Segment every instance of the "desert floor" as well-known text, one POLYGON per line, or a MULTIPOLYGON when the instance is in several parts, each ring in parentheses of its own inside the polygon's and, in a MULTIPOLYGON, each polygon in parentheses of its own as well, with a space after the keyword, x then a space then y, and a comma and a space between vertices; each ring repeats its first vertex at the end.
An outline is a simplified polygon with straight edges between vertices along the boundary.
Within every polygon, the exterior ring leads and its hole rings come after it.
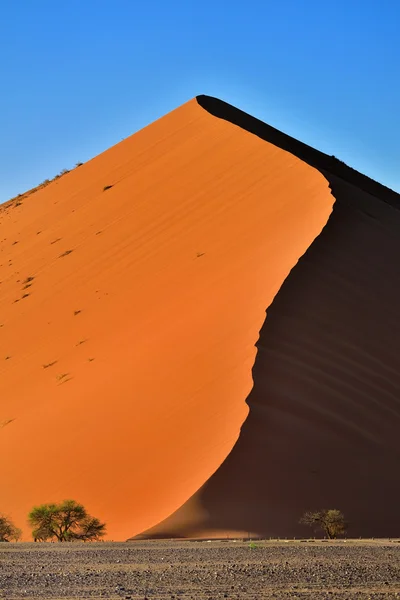
POLYGON ((122 543, 68 544, 0 544, 0 598, 14 599, 25 598, 122 598, 134 600, 179 599, 249 599, 274 598, 387 599, 400 597, 400 540, 340 541, 254 541, 222 541, 161 541, 122 543))

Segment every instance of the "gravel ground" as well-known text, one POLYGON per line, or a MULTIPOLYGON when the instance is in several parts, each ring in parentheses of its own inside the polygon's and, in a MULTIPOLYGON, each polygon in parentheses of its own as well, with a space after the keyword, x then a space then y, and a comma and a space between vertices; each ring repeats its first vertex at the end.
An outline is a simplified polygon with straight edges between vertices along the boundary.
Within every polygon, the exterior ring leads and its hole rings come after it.
POLYGON ((266 598, 349 599, 379 599, 400 598, 400 541, 331 542, 311 541, 286 542, 258 541, 251 545, 247 542, 151 541, 147 542, 79 544, 0 544, 0 598, 14 599, 29 598, 75 599, 96 598, 166 600, 216 600, 224 598, 230 600, 257 600, 266 598))

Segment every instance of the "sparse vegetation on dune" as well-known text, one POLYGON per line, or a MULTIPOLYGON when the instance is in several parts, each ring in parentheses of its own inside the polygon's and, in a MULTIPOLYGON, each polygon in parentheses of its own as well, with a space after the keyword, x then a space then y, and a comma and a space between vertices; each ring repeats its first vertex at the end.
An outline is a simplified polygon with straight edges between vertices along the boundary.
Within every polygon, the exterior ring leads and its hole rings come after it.
MULTIPOLYGON (((24 199, 36 192, 46 187, 53 182, 59 179, 73 170, 64 168, 56 175, 51 179, 46 179, 36 186, 30 189, 25 192, 21 193, 7 201, 1 206, 5 208, 12 206, 17 207, 22 205, 24 199)), ((74 168, 78 168, 84 164, 81 162, 77 162, 74 168)))
POLYGON ((59 258, 65 257, 72 253, 74 251, 71 249, 69 250, 67 250, 60 255, 59 258))
POLYGON ((57 361, 53 361, 49 363, 43 364, 43 368, 45 369, 49 368, 53 366, 57 363, 57 361))

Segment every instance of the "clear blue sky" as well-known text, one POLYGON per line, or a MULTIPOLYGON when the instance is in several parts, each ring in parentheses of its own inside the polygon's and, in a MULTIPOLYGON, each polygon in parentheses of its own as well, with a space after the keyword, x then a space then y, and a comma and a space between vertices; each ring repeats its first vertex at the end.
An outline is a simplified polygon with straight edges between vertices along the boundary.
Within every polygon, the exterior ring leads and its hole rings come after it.
POLYGON ((79 162, 85 161, 196 95, 203 93, 219 97, 313 146, 333 155, 400 192, 400 0, 110 0, 4 0, 1 4, 0 35, 0 202, 79 162))

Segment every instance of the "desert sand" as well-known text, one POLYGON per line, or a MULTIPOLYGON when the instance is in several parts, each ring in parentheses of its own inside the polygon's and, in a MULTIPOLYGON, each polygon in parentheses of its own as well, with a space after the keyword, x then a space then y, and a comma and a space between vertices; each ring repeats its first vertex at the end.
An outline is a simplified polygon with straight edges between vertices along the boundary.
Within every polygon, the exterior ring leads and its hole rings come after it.
POLYGON ((161 541, 138 541, 129 543, 61 544, 0 544, 0 597, 9 600, 34 599, 66 600, 92 598, 98 599, 155 600, 211 600, 287 600, 295 598, 318 600, 392 600, 400 596, 400 549, 398 541, 383 540, 379 543, 369 541, 311 541, 292 542, 262 541, 255 543, 228 540, 211 542, 165 540, 161 541))
MULTIPOLYGON (((33 505, 71 497, 85 504, 90 512, 108 523, 108 539, 123 540, 161 523, 200 489, 213 489, 210 503, 202 491, 190 500, 188 526, 171 528, 178 535, 241 530, 251 525, 265 530, 265 510, 276 503, 283 477, 296 497, 300 481, 292 479, 297 460, 285 463, 285 472, 280 462, 298 451, 295 427, 301 422, 313 441, 332 442, 323 427, 332 411, 322 411, 315 422, 308 420, 310 403, 324 401, 320 386, 315 396, 305 402, 304 390, 296 391, 296 376, 307 381, 317 376, 316 367, 302 369, 298 358, 284 354, 297 351, 303 362, 311 357, 325 361, 319 368, 334 364, 329 357, 349 343, 310 345, 308 322, 314 335, 330 328, 338 340, 346 325, 330 321, 330 303, 321 317, 319 296, 313 296, 314 273, 294 288, 305 296, 298 300, 287 287, 291 307, 273 310, 271 336, 266 311, 294 266, 326 226, 334 201, 327 178, 317 169, 287 151, 230 122, 210 114, 195 99, 35 193, 0 207, 0 467, 3 480, 0 511, 10 515, 28 540, 27 513, 33 505), (275 342, 273 321, 281 310, 287 318, 280 326, 289 338, 284 348, 268 350, 275 342), (254 500, 254 476, 263 479, 265 489, 274 490, 270 504, 254 500), (301 399, 296 416, 292 406, 277 408, 277 384, 288 403, 285 386, 291 386, 291 402, 301 399), (250 522, 243 520, 243 495, 248 498, 247 513, 252 515, 250 522), (265 422, 272 409, 280 423, 265 422), (256 343, 263 326, 255 369, 256 343), (299 324, 304 312, 308 320, 304 330, 299 324), (238 459, 247 472, 235 471, 238 459), (231 494, 239 488, 243 491, 236 500, 231 494), (247 449, 249 434, 256 447, 247 449), (290 317, 293 306, 301 316, 290 317), (239 443, 233 448, 245 421, 239 443), (297 335, 295 349, 290 335, 297 335), (217 471, 205 488, 201 487, 217 471)), ((343 261, 353 264, 362 279, 369 257, 349 257, 343 248, 343 261)), ((381 418, 398 423, 397 404, 391 387, 391 405, 381 418)), ((383 373, 377 371, 371 406, 382 405, 379 395, 383 373)), ((333 272, 333 289, 341 290, 342 273, 333 272)), ((352 398, 348 411, 359 414, 363 408, 352 398)), ((354 416, 346 439, 352 439, 358 418, 354 416)), ((325 263, 316 261, 317 275, 324 273, 325 263)), ((307 266, 305 258, 291 273, 307 266)), ((370 375, 364 363, 362 382, 370 375)), ((329 299, 332 288, 322 286, 329 299)), ((157 531, 171 532, 168 524, 157 531)))
POLYGON ((247 400, 250 410, 237 443, 221 467, 189 501, 167 520, 142 535, 148 537, 218 535, 225 531, 246 531, 255 536, 302 536, 308 531, 297 522, 304 511, 326 507, 341 509, 349 521, 349 535, 382 537, 399 535, 400 459, 400 330, 398 312, 400 301, 400 195, 353 170, 334 158, 321 153, 216 99, 201 97, 198 101, 213 115, 253 133, 268 144, 272 143, 291 152, 325 175, 336 199, 329 222, 286 279, 269 309, 257 343, 258 350, 252 374, 254 385, 247 400))

